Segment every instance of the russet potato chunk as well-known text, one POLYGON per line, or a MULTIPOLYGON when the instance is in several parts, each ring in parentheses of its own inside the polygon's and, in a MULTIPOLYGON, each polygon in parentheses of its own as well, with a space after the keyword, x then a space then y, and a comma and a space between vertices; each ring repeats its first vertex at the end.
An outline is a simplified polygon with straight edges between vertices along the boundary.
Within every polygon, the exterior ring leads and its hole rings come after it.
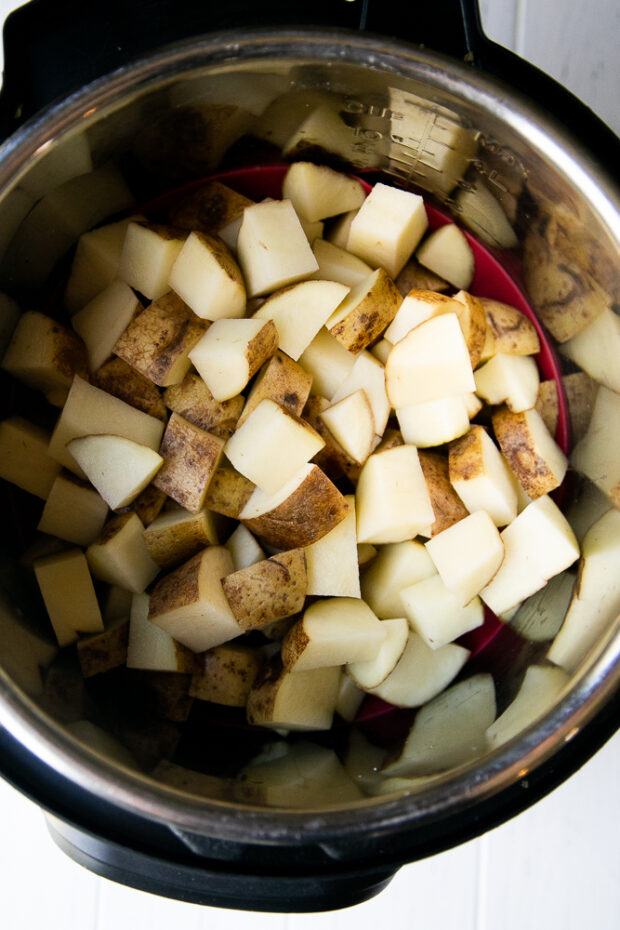
POLYGON ((201 429, 174 412, 168 421, 159 452, 164 461, 153 482, 155 486, 166 493, 191 513, 198 513, 204 505, 208 487, 214 472, 218 466, 224 446, 223 440, 201 429))
POLYGON ((393 670, 380 685, 372 689, 371 693, 399 707, 419 707, 435 697, 448 686, 460 671, 469 656, 468 650, 453 642, 432 650, 417 633, 411 631, 402 655, 393 670))
POLYGON ((309 464, 302 467, 289 482, 272 496, 256 488, 239 515, 239 519, 256 535, 266 543, 284 549, 306 546, 321 538, 345 518, 348 511, 345 498, 318 466, 309 464))
POLYGON ((392 280, 384 268, 378 268, 352 288, 325 323, 326 327, 330 334, 335 337, 342 346, 354 355, 359 353, 378 338, 386 327, 393 319, 401 302, 401 297, 392 280))
POLYGON ((521 311, 505 303, 488 298, 479 298, 484 309, 487 325, 485 354, 489 355, 498 352, 519 355, 534 355, 540 351, 540 340, 533 324, 521 311))
POLYGON ((328 428, 321 415, 324 411, 330 407, 330 402, 324 397, 317 395, 311 395, 308 400, 303 412, 303 417, 323 439, 325 444, 321 450, 313 457, 312 461, 321 468, 331 480, 337 480, 345 476, 352 482, 356 483, 360 473, 361 467, 341 446, 328 428))
POLYGON ((337 666, 290 672, 283 667, 280 656, 276 655, 262 670, 254 681, 246 706, 248 722, 255 725, 281 727, 290 730, 327 730, 331 727, 338 697, 341 671, 337 666))
POLYGON ((383 267, 392 278, 400 272, 418 244, 428 226, 428 221, 422 196, 377 182, 362 204, 351 224, 346 248, 375 267, 383 267))
POLYGON ((108 514, 108 505, 93 487, 81 481, 69 472, 61 472, 54 482, 46 501, 37 529, 41 532, 49 534, 81 546, 87 546, 98 536, 102 529, 108 514))
POLYGON ((106 360, 112 355, 115 345, 136 314, 144 308, 133 291, 125 282, 115 279, 72 317, 72 327, 85 343, 88 355, 90 373, 97 371, 106 360))
POLYGON ((310 595, 351 597, 361 597, 356 530, 355 495, 347 495, 345 499, 349 509, 346 517, 331 530, 320 539, 305 548, 308 584, 306 593, 310 595))
POLYGON ((416 251, 416 258, 421 265, 459 289, 466 289, 470 286, 474 273, 474 256, 473 251, 464 233, 453 222, 436 229, 427 236, 416 251))
POLYGON ((567 469, 567 459, 549 432, 539 414, 534 408, 519 412, 514 412, 505 408, 498 408, 492 418, 494 432, 504 455, 525 492, 533 499, 546 494, 561 484, 567 469))
POLYGON ((162 295, 147 307, 131 322, 114 347, 114 353, 162 388, 182 381, 190 367, 189 354, 205 332, 209 324, 199 319, 176 293, 162 295))
POLYGON ((110 284, 117 276, 123 245, 130 218, 96 228, 84 233, 78 241, 64 295, 64 302, 70 314, 76 313, 110 284))
POLYGON ((278 349, 270 360, 266 362, 256 378, 240 415, 237 425, 240 426, 263 399, 267 398, 272 400, 296 416, 301 416, 310 392, 313 377, 283 352, 278 349))
POLYGON ((162 421, 166 421, 168 412, 160 391, 155 383, 119 357, 112 357, 99 368, 91 377, 91 383, 102 390, 120 399, 139 410, 162 421))
POLYGON ((383 543, 399 542, 412 538, 435 520, 429 493, 419 461, 417 449, 413 446, 403 445, 384 452, 374 454, 369 457, 363 467, 358 480, 356 495, 358 542, 383 543))
POLYGON ((148 619, 150 600, 147 594, 134 594, 131 599, 126 663, 128 668, 171 673, 192 674, 196 669, 196 654, 174 639, 171 635, 148 619))
POLYGON ((212 515, 208 510, 203 509, 194 514, 182 508, 175 508, 160 515, 145 528, 143 536, 148 553, 155 563, 162 568, 167 569, 187 560, 197 552, 212 544, 217 544, 217 535, 212 515))
POLYGON ((187 236, 186 232, 173 227, 140 221, 133 221, 128 224, 119 264, 118 277, 150 300, 155 301, 171 289, 168 281, 170 272, 187 236))
POLYGON ((432 538, 425 545, 445 585, 459 600, 462 606, 468 605, 491 580, 499 568, 504 557, 504 550, 500 535, 493 521, 483 509, 466 517, 432 538))
POLYGON ((151 593, 148 620, 160 627, 194 652, 203 652, 239 636, 243 631, 235 619, 222 588, 221 579, 232 573, 232 557, 224 546, 209 546, 157 582, 151 593))
POLYGON ((169 212, 170 220, 176 228, 206 233, 212 236, 219 235, 222 229, 241 217, 246 206, 252 205, 253 201, 219 181, 211 181, 200 186, 197 190, 191 191, 171 206, 169 212))
POLYGON ((385 331, 384 336, 388 342, 394 345, 407 335, 412 329, 434 316, 449 312, 458 313, 460 308, 454 298, 431 290, 414 288, 405 295, 393 320, 385 331))
POLYGON ((243 630, 258 629, 275 621, 294 615, 303 609, 307 588, 307 575, 305 554, 302 547, 286 551, 234 572, 222 579, 222 587, 235 618, 243 630))
POLYGON ((281 656, 284 667, 290 671, 300 671, 332 666, 339 666, 352 662, 372 660, 387 635, 387 630, 364 601, 358 598, 335 597, 316 602, 306 609, 303 616, 289 631, 282 642, 281 656))
POLYGON ((26 311, 19 319, 1 363, 3 369, 23 383, 46 394, 55 406, 62 406, 71 387, 75 375, 87 377, 88 359, 86 348, 81 338, 71 330, 47 316, 37 311, 26 311))
POLYGON ((135 512, 113 516, 104 526, 102 531, 95 541, 91 543, 86 551, 89 569, 96 578, 137 593, 142 593, 158 574, 159 568, 149 555, 143 540, 143 525, 135 512))
POLYGON ((199 317, 209 320, 216 320, 225 317, 234 319, 244 315, 246 304, 246 292, 240 269, 226 246, 222 241, 205 233, 192 231, 186 239, 171 269, 168 281, 171 287, 194 312, 199 317))
POLYGON ((214 397, 217 401, 226 401, 238 395, 246 386, 250 379, 275 352, 278 346, 278 332, 272 320, 246 319, 219 319, 213 324, 191 351, 189 357, 214 397))
POLYGON ((240 514, 255 490, 255 485, 238 472, 231 468, 216 468, 207 489, 205 500, 205 506, 210 510, 223 516, 238 519, 240 514))
POLYGON ((314 255, 318 263, 319 267, 312 277, 316 279, 334 281, 350 287, 354 286, 371 273, 373 269, 364 261, 351 253, 327 240, 322 238, 316 238, 312 245, 314 255))
POLYGON ((135 442, 125 437, 108 434, 99 434, 74 438, 66 447, 106 503, 114 510, 127 506, 143 491, 163 465, 163 459, 158 453, 146 446, 135 442))
POLYGON ((468 511, 463 502, 455 490, 450 480, 448 458, 435 452, 420 450, 419 455, 420 464, 427 484, 435 517, 435 521, 428 527, 428 535, 433 537, 468 515, 468 511))
POLYGON ((457 595, 447 587, 440 574, 434 574, 427 578, 403 589, 400 594, 403 605, 403 612, 409 622, 411 629, 417 633, 428 647, 434 651, 441 648, 483 624, 484 620, 484 611, 482 603, 476 595, 463 604, 463 600, 466 595, 462 592, 457 595))
POLYGON ((267 494, 274 494, 292 478, 323 446, 324 442, 317 432, 303 420, 270 399, 266 398, 258 404, 226 444, 226 456, 237 470, 267 494))
POLYGON ((46 430, 20 417, 14 416, 0 422, 0 477, 22 489, 42 499, 46 500, 60 471, 61 466, 48 452, 50 437, 46 430))
POLYGON ((311 221, 320 220, 359 208, 365 200, 366 194, 362 185, 359 181, 324 165, 317 165, 311 162, 297 161, 290 166, 283 181, 282 197, 290 200, 299 216, 311 221))
POLYGON ((475 372, 476 394, 490 404, 497 405, 505 402, 511 410, 516 412, 525 411, 533 407, 536 402, 540 382, 537 365, 530 356, 510 355, 498 352, 475 372))
POLYGON ((99 632, 103 630, 103 623, 88 564, 85 556, 81 549, 73 548, 36 560, 32 566, 55 634, 60 646, 65 646, 77 640, 79 632, 99 632))
POLYGON ((129 617, 117 619, 102 632, 92 634, 85 638, 80 639, 77 645, 77 652, 83 676, 87 678, 103 673, 117 667, 125 665, 127 657, 127 647, 129 632, 129 617))
POLYGON ((404 607, 399 594, 404 589, 435 574, 436 568, 423 544, 417 540, 411 539, 396 543, 383 545, 370 565, 362 572, 361 587, 362 596, 377 616, 383 620, 404 616, 404 607))
POLYGON ((250 691, 264 661, 260 651, 239 643, 232 642, 215 647, 196 657, 197 668, 191 680, 189 692, 192 697, 231 707, 245 707, 250 691))
POLYGON ((485 428, 479 425, 472 425, 469 431, 450 445, 449 452, 449 476, 451 484, 468 511, 486 510, 497 526, 505 526, 517 516, 517 492, 515 486, 515 481, 505 460, 485 428))
POLYGON ((167 407, 198 427, 223 439, 228 439, 236 427, 245 402, 243 396, 239 395, 224 401, 217 401, 201 377, 189 371, 181 383, 167 387, 164 392, 164 401, 167 407))

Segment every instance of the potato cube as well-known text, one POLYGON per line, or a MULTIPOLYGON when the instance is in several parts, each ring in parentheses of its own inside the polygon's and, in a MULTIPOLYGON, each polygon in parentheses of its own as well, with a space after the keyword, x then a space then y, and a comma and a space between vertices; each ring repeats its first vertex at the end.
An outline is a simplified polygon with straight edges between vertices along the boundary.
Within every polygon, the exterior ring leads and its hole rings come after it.
POLYGON ((403 617, 381 621, 386 634, 382 644, 371 659, 361 662, 347 663, 346 672, 361 689, 368 690, 380 685, 394 669, 405 649, 410 631, 407 619, 403 617))
POLYGON ((204 508, 194 515, 183 508, 176 508, 160 515, 145 528, 143 536, 148 553, 156 564, 167 569, 187 560, 208 545, 217 543, 217 534, 212 514, 204 508))
POLYGON ((217 401, 201 377, 189 371, 181 383, 167 387, 164 392, 164 401, 167 407, 198 427, 225 440, 234 432, 246 401, 242 395, 238 395, 225 401, 217 401))
POLYGON ((232 557, 224 546, 209 546, 160 580, 155 586, 151 594, 148 619, 195 652, 203 652, 239 636, 243 631, 235 619, 222 588, 221 579, 232 573, 232 557))
POLYGON ((505 408, 501 408, 493 414, 492 420, 494 432, 504 455, 517 479, 530 498, 536 498, 546 494, 561 484, 567 469, 567 459, 549 432, 538 412, 534 408, 519 412, 513 412, 505 408))
POLYGON ((313 378, 311 393, 317 395, 321 395, 329 400, 340 385, 350 373, 355 363, 355 356, 350 352, 326 330, 321 329, 299 358, 299 363, 313 378))
POLYGON ((486 511, 480 510, 470 515, 432 538, 425 545, 445 586, 458 598, 462 607, 468 605, 491 580, 499 568, 504 557, 503 545, 498 530, 486 511))
POLYGON ((394 345, 402 339, 414 328, 432 317, 449 312, 458 313, 459 308, 454 298, 431 290, 415 289, 406 294, 393 320, 385 331, 384 338, 394 345))
POLYGON ((44 429, 20 417, 11 417, 0 422, 0 477, 27 492, 46 500, 60 471, 60 464, 48 454, 50 436, 44 429))
POLYGON ((540 340, 534 324, 519 310, 502 302, 487 298, 479 298, 484 308, 487 324, 485 358, 497 352, 516 355, 536 355, 540 350, 540 340))
POLYGON ((103 622, 86 558, 80 549, 70 549, 35 561, 33 566, 38 584, 59 645, 64 647, 78 639, 78 632, 98 632, 103 630, 103 622))
POLYGON ((374 416, 365 390, 359 389, 325 409, 320 415, 326 425, 336 440, 344 450, 356 463, 363 464, 371 453, 375 444, 376 432, 374 416))
POLYGON ((250 724, 262 726, 282 727, 288 730, 330 730, 338 696, 341 672, 338 666, 291 672, 283 667, 279 656, 275 656, 258 675, 254 682, 247 701, 247 717, 250 724))
POLYGON ((115 279, 72 317, 72 327, 85 343, 88 352, 89 370, 94 373, 111 355, 118 340, 129 325, 137 313, 143 309, 133 290, 126 283, 115 279))
POLYGON ((187 235, 184 231, 161 225, 132 221, 128 225, 121 255, 118 273, 118 277, 153 302, 170 290, 169 277, 173 265, 181 250, 187 235))
MULTIPOLYGON (((371 693, 398 707, 419 707, 431 700, 439 694, 450 684, 460 671, 469 656, 468 650, 457 644, 452 642, 432 650, 420 635, 412 631, 409 635, 405 649, 393 670, 381 684, 371 690, 371 693)), ((421 582, 422 586, 428 582, 421 582)))
POLYGON ((264 295, 300 280, 316 271, 318 264, 292 204, 289 200, 263 202, 245 209, 237 243, 238 256, 246 283, 249 297, 264 295))
POLYGON ((375 431, 377 436, 383 436, 390 414, 390 405, 387 397, 385 385, 385 372, 383 364, 368 352, 364 350, 355 358, 355 362, 350 372, 340 384, 332 396, 332 403, 336 403, 360 388, 365 391, 373 413, 375 424, 375 431))
POLYGON ((470 424, 467 405, 464 395, 445 397, 409 406, 400 407, 395 410, 401 433, 405 443, 421 448, 438 446, 462 436, 468 431, 470 424))
POLYGON ((2 361, 2 368, 23 383, 50 396, 52 404, 62 406, 76 374, 86 376, 88 368, 88 360, 85 346, 81 338, 69 329, 47 316, 36 311, 28 311, 20 317, 2 361))
POLYGON ((99 368, 91 377, 91 383, 103 391, 116 397, 139 410, 147 414, 163 421, 167 420, 168 412, 160 391, 153 381, 146 377, 119 357, 112 357, 99 368))
POLYGON ((420 462, 428 488, 435 517, 434 523, 422 535, 434 536, 468 515, 468 510, 454 488, 450 480, 448 457, 434 452, 420 451, 419 456, 420 462))
POLYGON ((216 320, 223 317, 232 318, 242 317, 245 313, 246 297, 245 287, 240 269, 227 248, 222 242, 204 233, 194 231, 188 236, 171 269, 168 281, 171 287, 194 312, 199 317, 209 320, 216 320))
POLYGON ((253 201, 222 183, 217 181, 210 181, 189 193, 173 204, 169 211, 171 223, 177 228, 192 231, 196 230, 214 236, 220 234, 221 230, 237 219, 242 217, 244 208, 252 205, 253 201))
POLYGON ((75 376, 68 396, 49 443, 48 453, 52 458, 79 476, 85 476, 66 447, 71 440, 81 436, 107 433, 126 437, 155 450, 159 448, 164 426, 161 420, 146 414, 121 400, 75 376))
POLYGON ((143 539, 144 527, 137 515, 130 513, 115 516, 106 523, 100 535, 86 550, 86 557, 92 574, 99 579, 137 593, 142 593, 154 579, 159 571, 159 566, 150 558, 143 539))
POLYGON ((474 274, 475 267, 473 251, 464 233, 455 224, 451 223, 440 227, 429 234, 416 251, 416 258, 419 263, 451 284, 458 289, 467 289, 471 284, 474 274))
POLYGON ((364 599, 380 619, 396 618, 404 615, 404 607, 399 594, 404 589, 435 574, 436 570, 431 558, 422 543, 411 539, 382 546, 372 563, 363 573, 361 581, 361 592, 364 599))
POLYGON ((257 376, 249 393, 241 415, 238 420, 237 426, 241 426, 250 414, 259 404, 264 399, 271 399, 295 416, 301 416, 309 395, 313 377, 279 349, 263 367, 257 376))
POLYGON ((307 587, 307 576, 305 554, 301 547, 278 554, 236 571, 222 579, 222 587, 235 618, 243 630, 259 629, 275 621, 292 616, 303 609, 307 587))
POLYGON ((377 339, 393 319, 401 303, 401 296, 397 290, 393 281, 383 268, 379 268, 352 288, 348 294, 334 311, 325 324, 328 331, 351 353, 357 354, 377 339))
POLYGON ((323 397, 317 396, 310 396, 303 412, 304 420, 312 426, 325 442, 324 446, 311 460, 322 469, 329 478, 336 481, 344 476, 354 484, 357 482, 362 466, 348 454, 337 441, 322 418, 322 413, 330 407, 330 402, 323 397))
POLYGON ((333 281, 352 288, 372 273, 373 269, 366 262, 342 248, 325 239, 316 238, 312 245, 314 255, 319 265, 318 270, 312 275, 314 279, 333 281))
POLYGON ((369 457, 360 473, 356 493, 358 542, 383 543, 398 542, 413 538, 419 532, 434 521, 434 514, 416 447, 404 445, 369 457))
POLYGON ((350 597, 361 597, 357 544, 355 502, 354 495, 347 495, 345 499, 348 509, 346 517, 331 530, 320 539, 305 548, 307 575, 307 595, 350 597))
POLYGON ((265 553, 253 535, 243 524, 238 524, 226 542, 225 545, 232 555, 234 568, 235 572, 243 568, 253 565, 266 558, 265 553))
POLYGON ((189 693, 196 698, 227 706, 238 707, 245 707, 250 691, 263 663, 263 659, 260 651, 233 642, 210 649, 201 655, 198 661, 199 669, 192 677, 189 693))
POLYGON ((494 405, 506 403, 510 410, 517 412, 524 411, 534 407, 537 398, 540 381, 536 362, 529 356, 510 355, 498 352, 475 372, 476 394, 488 403, 494 405))
POLYGON ((201 429, 173 412, 166 428, 159 451, 165 462, 153 481, 154 485, 174 499, 183 507, 192 513, 198 513, 204 506, 208 485, 219 462, 224 446, 223 440, 201 429))
POLYGON ((294 476, 324 445, 323 439, 304 421, 293 415, 270 399, 263 399, 226 444, 226 454, 232 465, 243 475, 268 494, 274 494, 294 476), (273 456, 277 448, 278 454, 273 456))
POLYGON ((216 400, 221 401, 229 400, 239 394, 267 359, 274 354, 278 346, 278 335, 276 327, 271 320, 253 319, 221 319, 214 322, 189 354, 190 359, 216 400))
POLYGON ((130 324, 115 344, 115 353, 156 384, 163 387, 181 382, 190 367, 190 352, 205 333, 209 324, 200 320, 183 302, 179 296, 173 293, 164 295, 144 309, 130 324))
POLYGON ((316 602, 306 609, 303 616, 289 631, 282 642, 281 655, 285 669, 297 672, 373 659, 387 635, 387 630, 362 599, 335 597, 316 602))
POLYGON ((427 228, 428 222, 423 197, 382 183, 377 183, 364 201, 352 222, 349 232, 347 249, 360 257, 376 268, 383 267, 392 278, 400 272, 415 249, 427 228))
POLYGON ((473 425, 465 435, 451 444, 449 451, 449 472, 450 482, 470 513, 479 510, 486 510, 496 526, 506 526, 517 516, 517 493, 515 487, 515 481, 505 460, 486 430, 481 425, 473 425))
POLYGON ((80 665, 84 678, 89 678, 126 664, 129 629, 129 619, 125 617, 118 619, 108 626, 103 632, 93 634, 81 639, 77 645, 77 652, 80 665))
POLYGON ((131 219, 127 219, 99 227, 83 234, 78 241, 64 295, 64 302, 70 314, 76 313, 117 278, 121 255, 126 232, 131 219))
POLYGON ((210 510, 227 517, 237 519, 255 490, 255 485, 242 475, 231 468, 216 468, 208 487, 205 499, 205 506, 210 510))
POLYGON ((108 513, 108 505, 94 488, 84 483, 68 472, 59 474, 50 490, 37 529, 42 532, 81 546, 88 546, 100 534, 108 513))
POLYGON ((359 208, 367 197, 362 184, 357 180, 323 165, 317 165, 311 162, 297 161, 290 166, 284 178, 282 190, 283 197, 290 200, 299 215, 311 221, 320 220, 359 208))
POLYGON ((67 444, 67 448, 87 477, 111 509, 115 510, 129 505, 147 486, 163 464, 163 459, 158 453, 148 447, 121 436, 105 434, 76 437, 67 444))
POLYGON ((128 668, 167 672, 176 672, 190 674, 195 671, 196 655, 185 646, 175 641, 171 635, 148 619, 150 600, 147 594, 133 594, 131 599, 126 662, 128 668))
POLYGON ((278 332, 278 346, 296 362, 349 292, 349 288, 339 282, 322 280, 311 280, 293 284, 280 290, 268 297, 254 315, 254 319, 272 319, 278 332))

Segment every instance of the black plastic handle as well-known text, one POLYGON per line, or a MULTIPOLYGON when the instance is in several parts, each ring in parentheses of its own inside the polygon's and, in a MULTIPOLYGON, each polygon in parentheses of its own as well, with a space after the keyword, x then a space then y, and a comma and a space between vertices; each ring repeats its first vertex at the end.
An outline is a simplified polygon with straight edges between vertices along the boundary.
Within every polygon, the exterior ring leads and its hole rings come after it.
POLYGON ((5 75, 0 102, 0 116, 7 134, 46 105, 143 54, 181 40, 221 30, 283 26, 329 26, 405 39, 457 58, 476 59, 483 39, 479 21, 477 0, 434 0, 430 3, 404 3, 399 0, 230 0, 125 0, 32 0, 8 16, 4 28, 5 75))

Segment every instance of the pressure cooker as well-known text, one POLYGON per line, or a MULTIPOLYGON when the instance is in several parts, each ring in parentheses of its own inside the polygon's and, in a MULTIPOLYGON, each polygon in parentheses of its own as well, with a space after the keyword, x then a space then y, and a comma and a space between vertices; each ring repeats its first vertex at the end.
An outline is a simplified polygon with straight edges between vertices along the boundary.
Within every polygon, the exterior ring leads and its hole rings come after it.
MULTIPOLYGON (((521 275, 525 294, 545 324, 550 306, 560 315, 585 274, 613 308, 620 294, 620 141, 588 108, 554 80, 484 37, 475 0, 446 0, 414 5, 382 0, 200 3, 160 0, 89 2, 34 0, 10 15, 4 27, 5 71, 0 104, 0 208, 3 288, 23 306, 31 306, 54 286, 58 267, 81 233, 107 219, 87 187, 76 224, 50 225, 43 245, 24 235, 24 225, 39 202, 74 176, 113 170, 131 196, 108 210, 138 209, 171 189, 223 171, 281 160, 282 142, 315 107, 326 105, 339 127, 334 136, 311 138, 304 157, 329 154, 336 166, 420 192, 470 230, 509 272, 521 275), (467 205, 466 195, 483 186, 500 205, 510 242, 467 205), (541 287, 529 267, 544 249, 566 273, 541 287), (550 245, 546 232, 553 224, 565 232, 550 245), (207 125, 195 114, 211 112, 207 125)), ((53 840, 73 859, 102 876, 154 893, 200 904, 263 911, 324 911, 361 902, 383 890, 399 867, 476 837, 530 806, 571 775, 614 733, 620 721, 620 631, 613 615, 570 673, 570 684, 540 718, 500 747, 418 786, 339 805, 294 809, 235 803, 165 784, 111 752, 95 750, 66 725, 70 694, 61 713, 41 697, 40 654, 0 648, 0 773, 44 810, 53 840)), ((26 513, 15 507, 6 511, 1 540, 2 640, 12 644, 11 628, 45 642, 45 621, 21 556, 26 513)), ((506 640, 499 636, 475 660, 496 675, 507 695, 547 647, 514 633, 506 640)), ((550 594, 544 610, 560 624, 567 602, 550 594)), ((561 505, 567 512, 582 492, 570 486, 561 505)), ((3 397, 4 415, 12 413, 10 394, 3 397)))

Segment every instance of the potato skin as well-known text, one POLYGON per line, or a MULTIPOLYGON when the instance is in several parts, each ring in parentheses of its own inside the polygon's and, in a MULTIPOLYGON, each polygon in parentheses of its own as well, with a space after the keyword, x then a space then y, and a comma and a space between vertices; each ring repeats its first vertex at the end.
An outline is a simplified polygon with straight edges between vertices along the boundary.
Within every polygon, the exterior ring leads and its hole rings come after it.
POLYGON ((237 425, 240 426, 263 399, 270 399, 277 403, 289 412, 297 416, 301 415, 309 395, 313 377, 299 365, 278 349, 273 356, 262 367, 250 392, 237 425))
POLYGON ((344 519, 349 511, 344 497, 317 465, 316 465, 295 491, 277 507, 270 511, 257 517, 242 520, 248 529, 267 543, 281 549, 288 549, 306 546, 318 540, 344 519))
POLYGON ((395 279, 395 284, 400 293, 403 298, 407 296, 411 290, 423 290, 440 292, 448 290, 450 287, 449 283, 429 270, 420 265, 415 259, 411 259, 403 268, 399 273, 395 279))
POLYGON ((152 483, 192 513, 197 513, 204 505, 207 488, 220 459, 225 441, 201 429, 173 412, 166 428, 159 451, 164 459, 164 463, 152 483))
MULTIPOLYGON (((584 372, 579 371, 563 376, 562 380, 569 412, 571 431, 571 440, 573 445, 585 435, 590 421, 596 393, 596 382, 584 372)), ((558 420, 558 405, 557 386, 554 380, 541 382, 536 403, 536 407, 551 434, 555 436, 558 420)))
POLYGON ((217 181, 210 181, 173 204, 169 210, 170 223, 175 227, 189 231, 197 231, 216 236, 220 229, 239 217, 247 206, 253 205, 253 201, 222 183, 217 181))
POLYGON ((249 374, 249 378, 253 377, 266 360, 270 358, 277 350, 279 338, 277 328, 273 320, 266 320, 265 324, 253 339, 249 342, 247 350, 247 355, 249 374))
POLYGON ((479 298, 486 316, 487 328, 491 335, 494 351, 507 354, 522 355, 528 355, 537 354, 540 350, 540 341, 536 329, 531 321, 518 309, 502 302, 488 298, 479 298))
POLYGON ((288 632, 284 638, 281 645, 281 658, 284 669, 292 672, 299 658, 305 650, 310 640, 304 625, 303 618, 300 618, 288 632))
POLYGON ((402 301, 402 297, 393 281, 384 269, 379 269, 379 274, 373 286, 366 296, 355 305, 343 319, 330 327, 329 331, 347 350, 356 355, 377 339, 393 319, 402 301))
POLYGON ((116 622, 103 632, 81 639, 77 645, 77 652, 83 676, 87 678, 100 674, 126 664, 129 629, 129 620, 126 618, 116 622))
POLYGON ((440 454, 419 450, 419 458, 430 495, 433 509, 436 518, 431 527, 431 536, 436 535, 466 517, 469 513, 450 482, 448 460, 440 454))
POLYGON ((460 309, 456 311, 467 346, 469 352, 472 369, 476 367, 480 362, 485 344, 487 321, 483 305, 479 299, 465 291, 461 291, 457 297, 457 303, 460 304, 460 309))
POLYGON ((324 446, 312 459, 333 481, 346 476, 354 485, 356 483, 362 466, 349 456, 333 436, 320 416, 322 412, 330 406, 330 402, 325 398, 319 395, 311 395, 308 399, 303 412, 303 418, 319 435, 325 442, 324 446))
POLYGON ((302 610, 307 590, 307 577, 305 553, 302 548, 296 548, 273 556, 233 573, 222 579, 223 589, 236 620, 244 630, 258 629, 275 621, 289 617, 302 610))
POLYGON ((472 425, 466 434, 450 443, 449 450, 449 477, 451 482, 459 480, 464 481, 471 480, 484 474, 483 453, 481 442, 481 434, 485 427, 478 425, 472 425))
POLYGON ((254 491, 255 485, 237 471, 231 468, 216 468, 208 487, 205 499, 205 506, 209 509, 226 517, 237 519, 254 491))
POLYGON ((207 651, 197 658, 197 662, 201 667, 192 677, 189 692, 192 697, 227 706, 245 707, 250 691, 263 663, 263 659, 260 651, 240 644, 228 643, 207 651))
POLYGON ((148 619, 151 620, 174 609, 196 603, 199 599, 200 594, 199 581, 203 550, 195 555, 176 569, 163 577, 156 583, 150 596, 148 619))
POLYGON ((535 499, 548 493, 558 486, 558 481, 547 463, 537 452, 525 415, 527 411, 516 413, 503 406, 493 413, 492 422, 495 435, 505 457, 524 490, 531 498, 535 499))
POLYGON ((225 440, 231 436, 238 424, 238 420, 245 403, 244 398, 240 395, 222 402, 216 400, 203 380, 195 373, 189 372, 181 383, 167 387, 164 392, 163 400, 168 408, 196 426, 225 440))
POLYGON ((148 378, 119 357, 114 357, 103 364, 91 377, 91 383, 140 410, 165 422, 168 415, 166 405, 158 387, 148 378))

